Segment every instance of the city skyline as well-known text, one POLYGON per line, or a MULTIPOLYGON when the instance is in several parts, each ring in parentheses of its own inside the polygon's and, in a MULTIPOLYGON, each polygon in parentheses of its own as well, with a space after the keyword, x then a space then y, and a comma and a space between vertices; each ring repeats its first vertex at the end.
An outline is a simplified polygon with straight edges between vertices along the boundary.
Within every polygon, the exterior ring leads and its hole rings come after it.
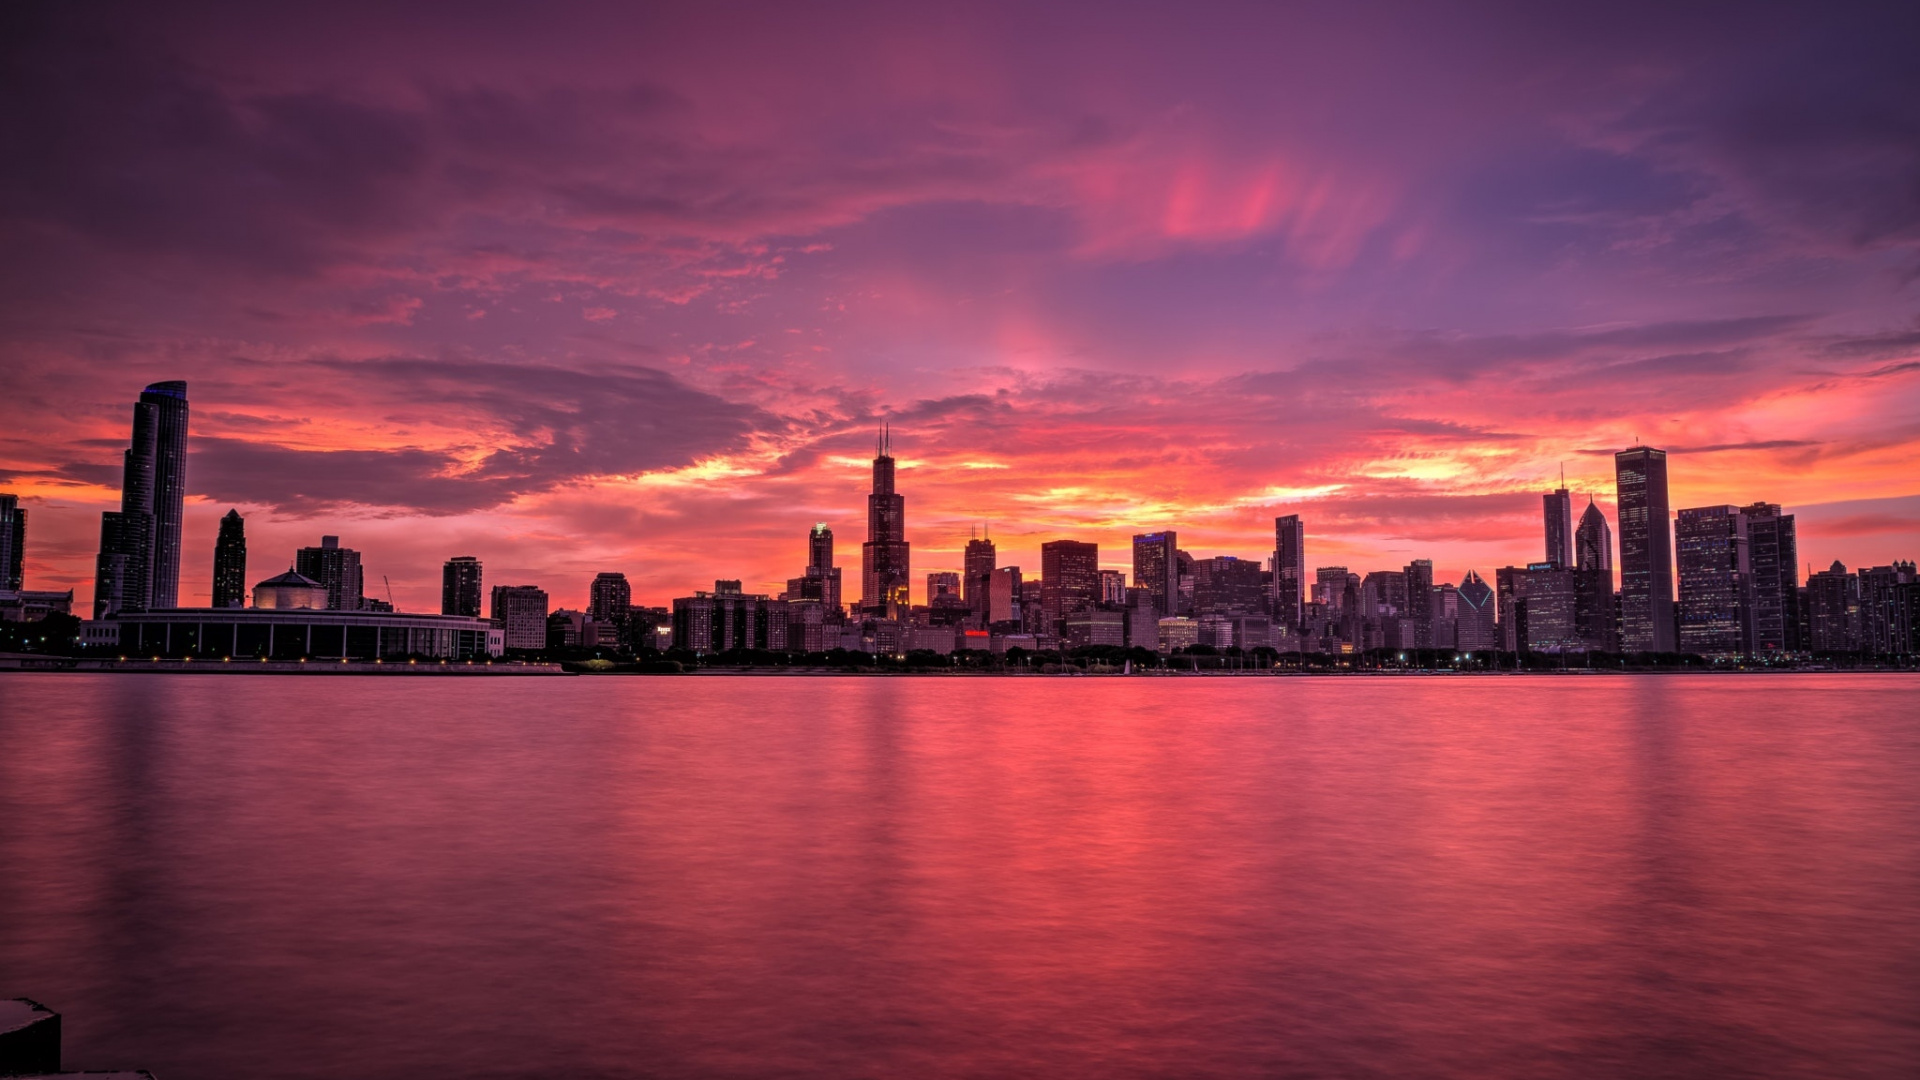
MULTIPOLYGON (((1457 17, 1411 4, 1377 17, 1346 10, 953 9, 935 34, 910 12, 551 13, 534 29, 475 12, 455 41, 425 25, 339 9, 291 34, 269 13, 46 7, 18 24, 17 84, 36 120, 6 129, 0 489, 19 495, 35 526, 27 579, 88 595, 100 512, 115 509, 129 371, 193 384, 195 441, 182 547, 203 553, 229 507, 246 516, 256 559, 341 534, 393 581, 400 606, 431 611, 444 555, 470 552, 518 580, 584 581, 614 565, 652 597, 700 580, 716 545, 746 553, 733 571, 764 590, 791 576, 793 522, 832 521, 846 548, 857 544, 872 430, 894 423, 917 566, 959 569, 969 524, 992 520, 1006 559, 1035 566, 1042 541, 1075 536, 1118 554, 1139 522, 1165 522, 1196 553, 1262 553, 1273 516, 1300 512, 1332 561, 1380 568, 1430 556, 1440 577, 1525 560, 1562 461, 1575 500, 1594 490, 1611 520, 1611 452, 1637 440, 1697 463, 1674 476, 1675 506, 1772 501, 1796 510, 1806 550, 1856 565, 1920 546, 1913 203, 1911 15, 1868 9, 1610 12, 1595 21, 1457 17)), ((186 595, 209 595, 207 558, 182 560, 186 595)))

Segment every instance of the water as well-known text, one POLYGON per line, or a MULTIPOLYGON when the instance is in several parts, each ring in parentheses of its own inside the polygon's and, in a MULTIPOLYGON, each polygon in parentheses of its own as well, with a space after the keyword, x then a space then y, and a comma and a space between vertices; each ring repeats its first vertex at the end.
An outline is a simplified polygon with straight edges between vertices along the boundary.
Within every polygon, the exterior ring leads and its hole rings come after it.
POLYGON ((165 1080, 256 1077, 1747 1076, 1920 1076, 1920 680, 1901 676, 1717 676, 1425 679, 754 678, 474 680, 12 675, 0 677, 0 996, 34 995, 64 1012, 68 1067, 147 1066, 165 1080))

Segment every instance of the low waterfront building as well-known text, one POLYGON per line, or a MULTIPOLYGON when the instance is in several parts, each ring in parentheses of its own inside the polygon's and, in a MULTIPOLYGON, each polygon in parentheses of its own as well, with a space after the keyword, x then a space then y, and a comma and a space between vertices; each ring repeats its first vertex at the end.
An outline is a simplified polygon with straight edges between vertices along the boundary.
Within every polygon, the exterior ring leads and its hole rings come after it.
POLYGON ((502 632, 484 619, 445 615, 327 610, 325 587, 320 585, 318 602, 305 607, 187 608, 138 613, 124 612, 113 619, 82 623, 81 641, 91 649, 116 650, 126 656, 175 658, 303 660, 361 660, 423 658, 456 660, 483 659, 503 654, 502 632))
POLYGON ((1178 649, 1185 648, 1199 643, 1199 624, 1195 619, 1184 617, 1171 617, 1158 620, 1158 651, 1163 654, 1169 654, 1178 649))
POLYGON ((0 622, 38 622, 52 614, 71 614, 73 591, 29 590, 0 590, 0 622))
POLYGON ((265 610, 323 610, 329 608, 329 590, 325 585, 290 568, 286 573, 265 580, 257 584, 253 589, 254 608, 265 610))

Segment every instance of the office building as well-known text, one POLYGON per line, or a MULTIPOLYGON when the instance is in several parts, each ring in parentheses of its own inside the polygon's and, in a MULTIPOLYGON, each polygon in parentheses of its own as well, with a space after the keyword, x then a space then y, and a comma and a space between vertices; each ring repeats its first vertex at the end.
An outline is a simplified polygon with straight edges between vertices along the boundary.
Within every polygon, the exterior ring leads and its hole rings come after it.
POLYGON ((1179 563, 1176 531, 1169 530, 1132 536, 1132 571, 1134 585, 1148 596, 1155 611, 1170 615, 1177 606, 1179 594, 1179 563))
POLYGON ((1783 513, 1781 505, 1757 502, 1740 509, 1746 522, 1750 571, 1748 640, 1753 654, 1765 656, 1798 652, 1805 648, 1799 636, 1798 585, 1798 560, 1795 516, 1783 513))
POLYGON ((447 560, 443 566, 443 581, 441 605, 442 614, 475 618, 480 617, 482 609, 482 563, 475 556, 457 556, 447 560))
POLYGON ((1061 540, 1042 544, 1041 606, 1046 632, 1060 634, 1065 620, 1080 616, 1093 607, 1099 596, 1098 548, 1096 544, 1061 540))
POLYGON ((1270 585, 1258 562, 1231 556, 1219 556, 1193 561, 1193 611, 1195 615, 1239 615, 1265 613, 1270 609, 1270 585))
POLYGON ((1125 606, 1127 595, 1126 575, 1123 571, 1108 569, 1099 570, 1098 603, 1118 609, 1125 606))
POLYGON ((96 568, 94 619, 108 618, 122 611, 144 611, 153 604, 154 499, 159 423, 157 405, 143 396, 133 407, 129 448, 123 454, 121 509, 103 513, 100 545, 96 568))
POLYGON ((1199 644, 1199 625, 1196 619, 1188 617, 1168 617, 1158 620, 1158 653, 1169 654, 1199 644))
POLYGON ((1455 629, 1455 648, 1463 652, 1481 652, 1494 649, 1498 645, 1496 611, 1493 591, 1476 572, 1468 571, 1457 588, 1458 604, 1455 629))
POLYGON ((1432 560, 1417 559, 1410 562, 1405 568, 1408 609, 1406 613, 1413 623, 1414 640, 1409 647, 1426 649, 1435 647, 1433 601, 1435 597, 1432 560))
POLYGON ((1671 529, 1666 452, 1648 447, 1635 447, 1615 454, 1619 543, 1621 648, 1629 652, 1673 652, 1676 648, 1673 578, 1673 543, 1671 529))
POLYGON ((965 619, 968 613, 963 591, 963 574, 953 571, 938 571, 928 573, 926 580, 927 606, 923 609, 916 609, 916 616, 922 620, 924 625, 950 626, 965 619))
POLYGON ((1583 513, 1573 535, 1573 566, 1575 571, 1577 635, 1590 650, 1614 652, 1619 648, 1617 628, 1617 601, 1613 586, 1613 549, 1610 526, 1590 497, 1590 503, 1583 513))
POLYGON ((24 586, 24 556, 27 511, 18 506, 17 496, 10 494, 0 494, 0 591, 21 591, 24 586))
POLYGON ((1679 649, 1705 656, 1734 656, 1747 654, 1749 563, 1748 539, 1745 516, 1732 505, 1680 509, 1675 529, 1679 579, 1679 649))
POLYGON ((1859 579, 1847 571, 1842 563, 1836 559, 1827 570, 1809 575, 1806 586, 1808 617, 1809 647, 1815 652, 1840 653, 1857 651, 1860 646, 1860 602, 1859 579))
POLYGON ((502 631, 504 648, 511 650, 540 650, 546 648, 549 601, 547 593, 536 586, 526 585, 515 586, 497 585, 491 589, 490 620, 502 631))
POLYGON ((329 609, 351 611, 364 609, 363 576, 359 551, 341 547, 337 536, 323 536, 319 547, 303 547, 296 552, 295 569, 301 574, 321 583, 328 589, 329 609))
POLYGON ((1306 579, 1303 523, 1299 515, 1288 515, 1275 518, 1276 542, 1273 571, 1274 593, 1274 615, 1286 628, 1295 629, 1301 625, 1306 579))
POLYGON ((211 607, 218 609, 244 607, 246 602, 246 567, 247 557, 243 518, 233 508, 220 521, 214 554, 211 597, 211 607))
POLYGON ((1085 611, 1064 620, 1063 645, 1069 649, 1096 646, 1124 647, 1126 643, 1125 614, 1122 610, 1096 607, 1089 607, 1085 611))
POLYGON ((1496 570, 1496 604, 1501 647, 1508 651, 1562 654, 1587 651, 1589 645, 1580 635, 1577 616, 1577 571, 1543 562, 1523 568, 1506 567, 1496 570))
POLYGON ((841 570, 834 565, 834 543, 832 530, 823 522, 812 526, 808 539, 808 562, 800 577, 788 579, 785 598, 791 601, 816 601, 821 605, 824 617, 830 622, 839 622, 843 614, 841 570))
POLYGON ((1556 567, 1571 567, 1575 565, 1574 534, 1570 493, 1565 485, 1563 472, 1561 487, 1543 496, 1544 518, 1545 562, 1556 567))
POLYGON ((990 574, 986 620, 990 628, 997 625, 1022 622, 1025 602, 1024 585, 1020 566, 998 567, 990 574))
POLYGON ((962 593, 966 607, 984 622, 988 621, 989 595, 992 575, 997 566, 996 547, 988 537, 971 536, 964 551, 962 593))
POLYGON ((890 431, 883 426, 873 469, 872 490, 868 499, 868 538, 862 548, 862 591, 861 610, 864 617, 898 619, 910 608, 910 547, 904 536, 904 497, 895 491, 895 461, 890 452, 890 431))

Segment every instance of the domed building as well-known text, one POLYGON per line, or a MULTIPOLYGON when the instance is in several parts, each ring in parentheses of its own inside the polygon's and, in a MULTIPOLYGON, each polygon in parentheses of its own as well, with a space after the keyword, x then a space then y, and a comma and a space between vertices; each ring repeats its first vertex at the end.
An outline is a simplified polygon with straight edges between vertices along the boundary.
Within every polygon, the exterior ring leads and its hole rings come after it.
POLYGON ((276 610, 307 609, 324 610, 328 608, 328 590, 323 584, 289 569, 289 571, 258 583, 253 590, 253 607, 257 609, 276 610))

